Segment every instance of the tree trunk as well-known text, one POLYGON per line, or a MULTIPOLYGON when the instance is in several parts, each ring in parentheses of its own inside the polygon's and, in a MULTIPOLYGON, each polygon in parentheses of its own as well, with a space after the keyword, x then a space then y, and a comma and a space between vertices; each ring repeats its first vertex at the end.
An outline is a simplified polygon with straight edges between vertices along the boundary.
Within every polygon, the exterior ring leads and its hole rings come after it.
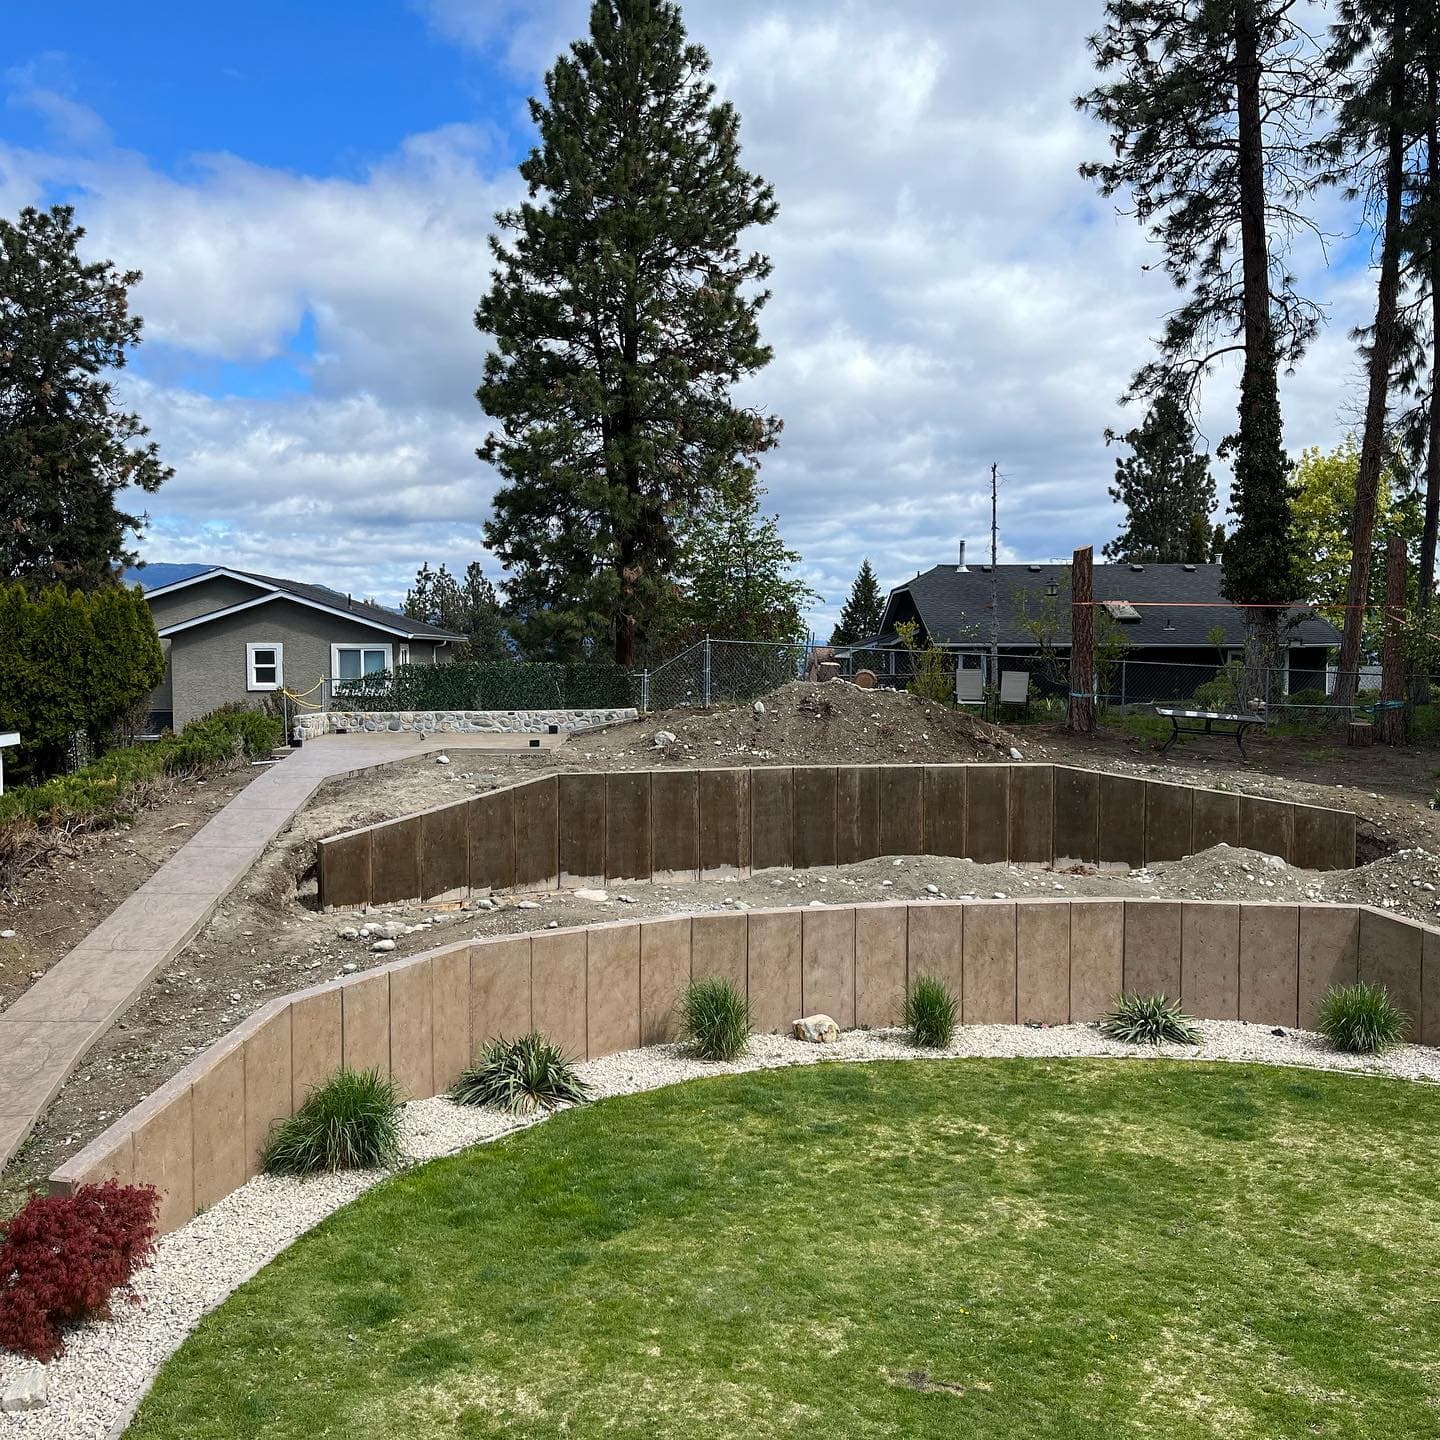
POLYGON ((1400 745, 1404 743, 1405 628, 1406 560, 1404 541, 1400 536, 1391 534, 1387 546, 1387 581, 1380 703, 1377 707, 1374 728, 1375 739, 1385 744, 1400 745))
POLYGON ((1070 671, 1070 690, 1067 730, 1074 734, 1093 734, 1095 728, 1094 673, 1093 548, 1089 546, 1074 550, 1071 577, 1072 599, 1070 671))
MULTIPOLYGON (((1434 588, 1437 536, 1440 531, 1440 406, 1437 402, 1437 392, 1440 388, 1440 82, 1440 63, 1435 56, 1426 56, 1427 151, 1426 185, 1428 193, 1430 234, 1426 237, 1432 320, 1431 393, 1428 420, 1424 522, 1420 555, 1419 610, 1427 633, 1434 588)), ((1429 679, 1422 667, 1416 677, 1417 701, 1429 700, 1429 679)))
POLYGON ((1405 75, 1400 56, 1402 29, 1405 23, 1405 0, 1397 0, 1391 22, 1389 103, 1385 171, 1385 214, 1375 322, 1368 362, 1368 394, 1351 529, 1352 556, 1346 594, 1346 608, 1336 687, 1336 703, 1350 705, 1356 692, 1369 589, 1377 494, 1385 456, 1387 408, 1396 329, 1396 312, 1400 273, 1405 137, 1402 115, 1405 75))

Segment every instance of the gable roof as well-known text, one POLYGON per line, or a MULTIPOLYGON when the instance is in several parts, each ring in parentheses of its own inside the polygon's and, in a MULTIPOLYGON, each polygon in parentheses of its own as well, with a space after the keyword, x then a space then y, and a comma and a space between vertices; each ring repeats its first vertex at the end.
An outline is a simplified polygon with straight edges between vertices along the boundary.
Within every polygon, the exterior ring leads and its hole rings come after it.
POLYGON ((326 587, 217 566, 146 591, 147 599, 176 592, 219 577, 229 578, 256 587, 258 593, 254 599, 226 606, 159 629, 158 634, 163 637, 205 624, 216 619, 280 599, 285 599, 409 639, 431 639, 445 642, 463 640, 464 636, 368 602, 358 601, 326 587))
MULTIPOLYGON (((1021 626, 1024 604, 1033 616, 1051 584, 1056 584, 1059 627, 1056 643, 1067 647, 1070 641, 1069 566, 1062 564, 1019 565, 984 567, 937 566, 891 591, 879 629, 890 632, 913 611, 933 642, 981 647, 990 644, 992 583, 998 603, 1000 646, 1033 648, 1035 637, 1021 626)), ((1094 566, 1094 596, 1116 615, 1132 645, 1157 648, 1214 648, 1207 635, 1219 626, 1225 647, 1239 647, 1245 642, 1243 612, 1221 595, 1221 565, 1102 564, 1094 566)), ((1327 647, 1340 644, 1336 628, 1304 606, 1296 606, 1282 623, 1282 643, 1327 647)))

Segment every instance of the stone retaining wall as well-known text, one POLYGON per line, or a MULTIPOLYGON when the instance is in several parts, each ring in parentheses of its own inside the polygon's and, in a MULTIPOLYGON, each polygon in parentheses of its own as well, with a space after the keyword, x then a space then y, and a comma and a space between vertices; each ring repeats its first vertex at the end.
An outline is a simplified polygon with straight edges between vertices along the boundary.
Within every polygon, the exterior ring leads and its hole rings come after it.
POLYGON ((337 908, 460 897, 478 893, 746 874, 767 868, 833 866, 885 855, 958 856, 984 862, 1133 867, 1186 856, 1221 842, 1275 854, 1301 868, 1332 871, 1355 864, 1355 816, 1347 812, 1060 766, 961 764, 781 767, 568 774, 537 779, 325 839, 317 847, 321 905, 337 908))
POLYGON ((335 710, 298 715, 292 727, 299 739, 312 739, 327 733, 371 733, 388 731, 433 734, 495 733, 522 734, 571 733, 638 719, 638 711, 632 708, 547 710, 376 712, 335 710))
POLYGON ((941 977, 959 998, 963 1023, 1092 1021, 1122 992, 1166 993, 1196 1017, 1311 1028, 1327 988, 1360 979, 1383 984, 1412 1020, 1412 1039, 1440 1044, 1440 932, 1368 907, 1168 900, 1058 900, 905 902, 699 914, 612 923, 457 943, 270 1002, 51 1175, 51 1189, 62 1192, 107 1177, 156 1184, 164 1194, 160 1225, 171 1230, 256 1175, 268 1129, 341 1065, 388 1072, 410 1098, 444 1092, 488 1038, 539 1029, 577 1058, 591 1058, 675 1038, 677 1003, 690 979, 723 974, 748 996, 759 1031, 785 1030, 800 1014, 825 1011, 843 1026, 895 1024, 905 987, 920 975, 941 977))

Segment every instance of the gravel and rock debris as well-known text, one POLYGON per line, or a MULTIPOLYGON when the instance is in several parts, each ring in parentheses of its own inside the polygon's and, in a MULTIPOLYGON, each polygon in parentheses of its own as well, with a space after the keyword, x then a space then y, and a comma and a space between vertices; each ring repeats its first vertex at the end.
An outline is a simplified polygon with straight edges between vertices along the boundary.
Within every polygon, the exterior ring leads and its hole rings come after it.
MULTIPOLYGON (((309 1229, 386 1177, 387 1171, 364 1171, 297 1179, 260 1175, 160 1242, 152 1263, 135 1278, 136 1305, 117 1304, 113 1319, 78 1328, 67 1339, 65 1351, 35 1380, 32 1362, 0 1351, 0 1393, 25 1382, 42 1385, 49 1399, 43 1408, 0 1414, 0 1440, 106 1440, 121 1433, 158 1369, 206 1314, 309 1229)), ((576 1067, 596 1100, 634 1094, 693 1079, 817 1063, 984 1058, 1056 1059, 1086 1057, 1263 1063, 1340 1071, 1440 1084, 1440 1050, 1408 1045, 1376 1058, 1338 1054, 1318 1034, 1233 1022, 1198 1022, 1199 1045, 1132 1046, 1105 1038, 1094 1023, 1048 1027, 985 1025, 961 1027, 947 1050, 917 1050, 899 1030, 849 1030, 820 1045, 775 1035, 753 1036, 744 1055, 729 1063, 699 1061, 679 1043, 625 1052, 576 1067)), ((408 1103, 402 1120, 402 1147, 409 1164, 432 1160, 542 1122, 545 1114, 520 1117, 436 1099, 408 1103)))

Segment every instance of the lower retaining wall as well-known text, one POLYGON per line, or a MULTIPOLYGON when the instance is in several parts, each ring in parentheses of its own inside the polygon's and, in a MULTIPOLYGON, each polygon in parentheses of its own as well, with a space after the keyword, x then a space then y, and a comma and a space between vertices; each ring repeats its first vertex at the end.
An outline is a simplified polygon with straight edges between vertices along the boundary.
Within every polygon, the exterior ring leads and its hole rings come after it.
POLYGON ((493 733, 518 734, 572 733, 638 719, 638 710, 632 708, 482 711, 378 712, 333 710, 297 716, 292 729, 302 739, 311 739, 327 733, 396 732, 435 734, 493 733))
POLYGON ((317 860, 319 899, 327 909, 448 898, 476 893, 732 875, 773 868, 831 866, 889 855, 957 856, 981 862, 1132 867, 1178 859, 1222 842, 1275 854, 1300 868, 1331 871, 1355 865, 1356 820, 1350 812, 1042 763, 814 766, 578 773, 540 778, 321 840, 317 860))
POLYGON ((941 977, 959 998, 963 1023, 1095 1020, 1120 992, 1166 993, 1198 1018, 1311 1028, 1328 987, 1361 979, 1384 985, 1412 1020, 1412 1039, 1440 1044, 1440 932, 1367 907, 1196 901, 1058 900, 889 903, 699 914, 640 920, 457 943, 273 1001, 211 1047, 52 1175, 51 1189, 62 1192, 109 1176, 162 1189, 161 1228, 172 1230, 258 1173, 265 1136, 338 1068, 380 1068, 412 1099, 443 1093, 490 1038, 539 1029, 575 1058, 592 1058, 675 1038, 678 1000, 692 978, 726 975, 749 997, 757 1030, 782 1032, 801 1014, 823 1011, 844 1027, 895 1025, 906 986, 921 975, 941 977))

